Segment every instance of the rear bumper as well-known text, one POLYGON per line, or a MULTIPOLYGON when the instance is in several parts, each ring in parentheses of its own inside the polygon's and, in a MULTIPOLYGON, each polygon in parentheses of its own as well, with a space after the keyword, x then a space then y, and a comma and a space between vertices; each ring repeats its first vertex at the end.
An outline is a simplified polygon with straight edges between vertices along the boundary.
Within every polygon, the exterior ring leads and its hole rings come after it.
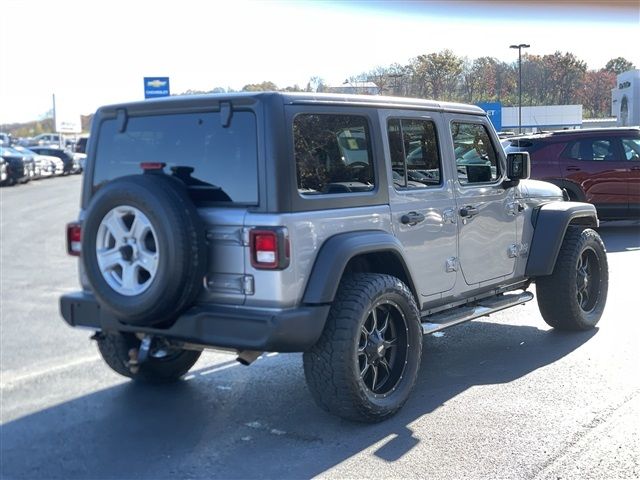
POLYGON ((102 309, 92 294, 85 292, 75 292, 61 297, 60 302, 61 315, 70 326, 90 328, 95 330, 146 333, 186 342, 215 347, 278 352, 297 352, 306 350, 316 343, 323 330, 330 306, 326 305, 304 306, 292 309, 278 310, 260 310, 243 307, 199 305, 192 307, 179 317, 171 327, 159 328, 132 326, 122 323, 107 311, 102 309))

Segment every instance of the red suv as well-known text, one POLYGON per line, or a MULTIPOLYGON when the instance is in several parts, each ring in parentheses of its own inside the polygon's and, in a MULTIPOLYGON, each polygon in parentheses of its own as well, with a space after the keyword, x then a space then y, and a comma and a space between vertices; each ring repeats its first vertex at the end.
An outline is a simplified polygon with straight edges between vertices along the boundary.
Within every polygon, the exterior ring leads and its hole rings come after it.
POLYGON ((571 200, 589 202, 595 205, 601 219, 640 218, 640 128, 603 128, 552 132, 518 137, 503 142, 507 153, 521 151, 529 152, 531 160, 531 178, 548 181, 566 190, 571 200))

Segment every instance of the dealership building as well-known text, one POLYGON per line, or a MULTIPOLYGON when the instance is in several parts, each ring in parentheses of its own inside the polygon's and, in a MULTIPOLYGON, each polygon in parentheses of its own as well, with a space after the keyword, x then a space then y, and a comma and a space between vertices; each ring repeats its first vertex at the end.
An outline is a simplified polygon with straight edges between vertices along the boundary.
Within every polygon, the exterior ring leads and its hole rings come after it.
POLYGON ((612 116, 616 117, 618 126, 640 126, 640 69, 625 72, 617 76, 617 83, 616 88, 612 89, 612 116))

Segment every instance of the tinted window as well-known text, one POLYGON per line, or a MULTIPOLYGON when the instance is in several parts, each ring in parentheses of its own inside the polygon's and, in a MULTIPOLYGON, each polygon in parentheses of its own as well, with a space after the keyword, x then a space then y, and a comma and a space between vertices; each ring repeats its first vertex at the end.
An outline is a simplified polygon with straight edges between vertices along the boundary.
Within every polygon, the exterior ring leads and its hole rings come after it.
POLYGON ((79 153, 86 153, 87 138, 84 137, 79 139, 78 140, 75 147, 75 151, 79 153))
POLYGON ((98 139, 93 186, 99 187, 102 183, 121 176, 142 173, 141 162, 165 163, 164 172, 179 178, 186 183, 193 199, 199 202, 231 202, 243 204, 258 204, 258 194, 256 122, 252 112, 234 112, 230 125, 223 128, 218 112, 135 117, 128 118, 126 130, 120 134, 116 119, 104 121, 101 126, 98 139))
POLYGON ((413 119, 390 119, 387 126, 391 161, 392 165, 394 184, 397 189, 404 189, 423 188, 430 185, 440 185, 442 176, 441 171, 441 164, 435 127, 433 121, 413 119))
POLYGON ((374 190, 374 177, 371 145, 368 124, 365 117, 350 115, 326 114, 301 114, 295 117, 293 125, 294 141, 294 152, 296 165, 298 190, 302 195, 313 195, 339 193, 350 193, 374 190))
POLYGON ((622 139, 623 149, 624 147, 625 159, 635 161, 640 161, 640 139, 624 138, 626 139, 622 139))
POLYGON ((585 139, 570 143, 565 150, 563 156, 573 159, 587 161, 609 161, 618 160, 615 155, 614 144, 612 140, 604 139, 585 139))
POLYGON ((499 175, 498 158, 486 127, 480 124, 453 122, 451 126, 453 143, 456 159, 458 178, 461 184, 481 183, 497 181, 499 175))

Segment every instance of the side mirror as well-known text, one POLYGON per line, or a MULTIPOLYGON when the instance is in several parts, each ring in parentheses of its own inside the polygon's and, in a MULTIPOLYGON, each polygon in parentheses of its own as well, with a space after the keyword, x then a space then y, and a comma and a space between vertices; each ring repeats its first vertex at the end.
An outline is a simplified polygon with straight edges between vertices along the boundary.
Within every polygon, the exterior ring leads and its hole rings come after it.
POLYGON ((528 152, 507 153, 507 176, 509 181, 516 181, 529 178, 531 172, 530 157, 528 152))

